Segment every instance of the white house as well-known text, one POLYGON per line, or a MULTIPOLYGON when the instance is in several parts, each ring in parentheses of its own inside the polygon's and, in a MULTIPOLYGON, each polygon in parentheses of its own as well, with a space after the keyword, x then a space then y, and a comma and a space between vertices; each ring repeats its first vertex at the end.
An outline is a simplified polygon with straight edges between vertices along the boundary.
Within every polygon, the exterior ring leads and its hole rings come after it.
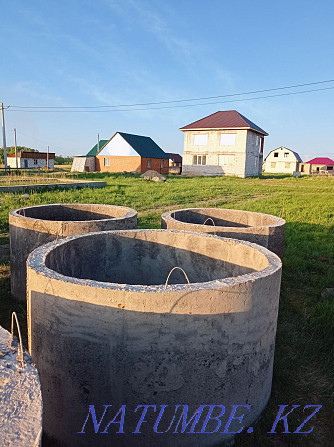
POLYGON ((47 166, 47 159, 49 163, 48 168, 53 170, 54 164, 55 153, 51 153, 47 154, 46 152, 26 152, 22 151, 17 153, 17 167, 16 164, 16 158, 14 154, 7 155, 7 163, 10 168, 22 168, 26 169, 31 168, 41 168, 47 166))
POLYGON ((285 147, 279 147, 279 148, 272 150, 266 157, 264 161, 263 168, 264 172, 269 173, 289 173, 291 174, 295 171, 299 171, 302 160, 298 153, 292 150, 285 147))
POLYGON ((258 176, 262 171, 264 137, 268 135, 265 131, 235 110, 230 111, 219 111, 179 129, 184 132, 184 147, 182 169, 182 175, 233 175, 244 178, 250 176, 258 176))

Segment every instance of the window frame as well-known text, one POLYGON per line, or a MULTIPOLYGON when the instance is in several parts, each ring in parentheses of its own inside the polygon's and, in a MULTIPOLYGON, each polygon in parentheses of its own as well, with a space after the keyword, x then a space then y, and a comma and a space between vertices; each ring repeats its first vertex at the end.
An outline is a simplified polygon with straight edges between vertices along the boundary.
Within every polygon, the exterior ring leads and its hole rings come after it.
POLYGON ((193 165, 196 166, 206 166, 206 155, 198 154, 200 155, 193 155, 193 165))

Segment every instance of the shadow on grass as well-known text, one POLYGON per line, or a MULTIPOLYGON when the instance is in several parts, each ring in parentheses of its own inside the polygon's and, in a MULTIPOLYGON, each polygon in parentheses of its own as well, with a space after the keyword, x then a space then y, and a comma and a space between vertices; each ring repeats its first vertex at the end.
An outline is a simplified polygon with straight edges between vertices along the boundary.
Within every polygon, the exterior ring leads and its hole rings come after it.
POLYGON ((261 179, 280 179, 289 178, 293 178, 293 175, 291 174, 286 174, 283 173, 279 174, 263 174, 258 177, 261 179))
POLYGON ((27 348, 28 344, 27 331, 27 317, 26 302, 19 302, 13 299, 10 292, 10 272, 9 261, 0 263, 0 325, 10 332, 11 328, 11 318, 12 312, 16 312, 18 317, 19 322, 24 346, 27 348))
POLYGON ((68 178, 74 178, 79 180, 86 179, 94 180, 101 179, 109 178, 113 179, 126 178, 140 178, 140 174, 120 173, 97 172, 96 172, 91 172, 93 173, 70 173, 65 176, 68 178))

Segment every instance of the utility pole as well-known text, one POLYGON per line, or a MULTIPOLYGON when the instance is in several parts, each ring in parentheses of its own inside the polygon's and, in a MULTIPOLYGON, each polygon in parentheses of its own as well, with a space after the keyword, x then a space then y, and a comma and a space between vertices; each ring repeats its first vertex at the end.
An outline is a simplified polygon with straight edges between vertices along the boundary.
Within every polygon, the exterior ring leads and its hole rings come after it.
POLYGON ((47 170, 49 170, 49 145, 47 148, 47 170))
POLYGON ((5 125, 4 110, 3 103, 0 103, 1 107, 2 126, 3 144, 4 160, 5 172, 7 172, 7 151, 6 142, 5 125))
POLYGON ((17 143, 16 132, 16 128, 14 128, 14 137, 15 151, 16 167, 17 170, 18 168, 18 163, 17 148, 17 143))

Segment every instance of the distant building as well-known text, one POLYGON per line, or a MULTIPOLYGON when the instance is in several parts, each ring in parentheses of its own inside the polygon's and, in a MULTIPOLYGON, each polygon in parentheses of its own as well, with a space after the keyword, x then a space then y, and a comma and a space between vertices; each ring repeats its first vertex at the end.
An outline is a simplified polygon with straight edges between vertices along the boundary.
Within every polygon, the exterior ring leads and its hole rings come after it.
POLYGON ((334 173, 334 162, 332 159, 324 157, 317 157, 301 165, 301 172, 304 174, 328 173, 330 174, 334 173))
POLYGON ((95 172, 96 168, 95 163, 95 157, 96 155, 108 141, 109 140, 100 140, 99 143, 99 147, 96 143, 94 147, 86 154, 88 155, 77 156, 73 157, 72 168, 71 166, 71 171, 82 172, 95 172))
POLYGON ((130 134, 120 132, 116 132, 97 154, 95 157, 96 161, 96 170, 103 172, 134 172, 143 173, 149 170, 154 170, 160 173, 169 173, 169 156, 149 137, 130 134))
MULTIPOLYGON (((48 154, 45 152, 26 152, 22 151, 17 153, 18 166, 17 167, 26 169, 33 168, 42 168, 47 166, 47 160, 48 154)), ((16 168, 16 160, 15 154, 7 155, 7 163, 10 168, 16 168)), ((55 153, 49 153, 49 164, 48 168, 53 170, 54 166, 55 153)))
POLYGON ((272 150, 266 157, 263 164, 263 171, 267 173, 288 173, 292 174, 294 171, 299 171, 302 160, 298 153, 292 150, 285 147, 279 147, 279 148, 272 150))
POLYGON ((182 157, 180 154, 174 153, 167 153, 167 154, 169 158, 169 172, 173 174, 181 174, 182 170, 182 157))
POLYGON ((268 135, 265 131, 235 110, 230 111, 219 111, 179 129, 184 132, 184 147, 182 167, 182 174, 191 175, 234 175, 239 177, 258 176, 262 171, 264 137, 268 135))

